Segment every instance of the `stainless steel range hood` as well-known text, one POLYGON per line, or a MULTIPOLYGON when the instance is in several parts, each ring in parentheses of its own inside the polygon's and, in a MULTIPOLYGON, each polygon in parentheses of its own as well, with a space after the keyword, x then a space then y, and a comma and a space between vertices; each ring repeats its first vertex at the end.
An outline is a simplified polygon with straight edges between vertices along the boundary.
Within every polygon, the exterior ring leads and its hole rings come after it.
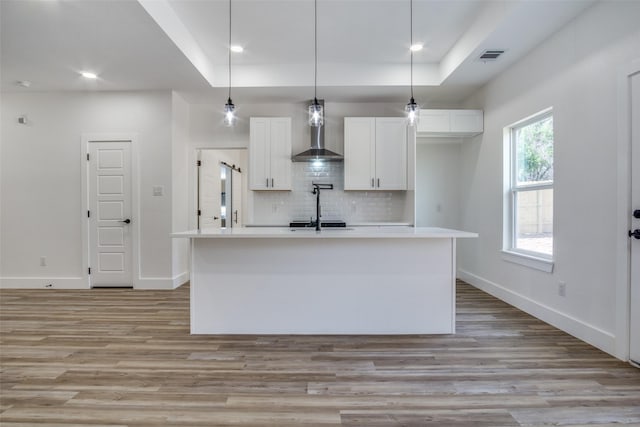
MULTIPOLYGON (((293 156, 291 161, 298 162, 304 162, 321 160, 322 161, 343 161, 343 156, 325 148, 324 143, 324 125, 322 126, 314 127, 310 127, 310 149, 293 156)), ((324 107, 324 100, 317 101, 324 107)))

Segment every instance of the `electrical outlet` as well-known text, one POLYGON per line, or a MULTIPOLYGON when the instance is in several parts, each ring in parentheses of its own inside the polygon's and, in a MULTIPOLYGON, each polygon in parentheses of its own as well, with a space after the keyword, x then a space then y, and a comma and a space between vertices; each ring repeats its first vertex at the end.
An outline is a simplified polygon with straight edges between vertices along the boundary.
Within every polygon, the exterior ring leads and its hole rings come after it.
POLYGON ((40 266, 45 266, 47 265, 47 261, 46 256, 41 256, 40 259, 40 266))
POLYGON ((558 295, 562 297, 565 297, 566 295, 566 282, 562 281, 559 281, 558 284, 558 295))

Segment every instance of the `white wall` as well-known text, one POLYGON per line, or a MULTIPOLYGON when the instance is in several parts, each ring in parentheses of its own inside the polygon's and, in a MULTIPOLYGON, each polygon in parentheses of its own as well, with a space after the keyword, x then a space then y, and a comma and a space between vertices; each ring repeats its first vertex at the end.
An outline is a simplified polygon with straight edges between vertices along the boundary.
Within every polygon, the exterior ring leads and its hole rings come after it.
POLYGON ((141 287, 165 287, 172 284, 171 241, 172 159, 172 105, 170 92, 94 92, 30 93, 2 93, 1 108, 1 184, 0 230, 1 236, 0 285, 16 287, 43 286, 45 282, 53 282, 55 287, 86 287, 86 273, 82 265, 82 221, 86 221, 86 212, 81 211, 81 134, 86 133, 136 133, 139 164, 140 226, 140 276, 137 280, 141 287), (164 186, 164 197, 153 197, 152 186, 164 186), (16 118, 21 115, 28 115, 28 126, 18 124, 16 118), (40 267, 40 256, 47 256, 47 267, 40 267))
POLYGON ((617 87, 619 71, 640 55, 640 2, 608 2, 604 1, 589 9, 533 51, 525 58, 492 81, 467 102, 471 106, 484 108, 485 132, 472 143, 462 145, 461 182, 461 228, 479 233, 481 237, 460 242, 458 268, 462 278, 610 353, 615 354, 616 338, 615 312, 616 242, 618 234, 627 231, 616 228, 617 190, 617 87), (552 274, 505 262, 501 256, 503 225, 503 127, 548 107, 554 108, 555 159, 554 248, 555 268, 552 274), (567 283, 566 298, 558 295, 558 280, 567 283))
MULTIPOLYGON (((244 148, 249 146, 249 117, 292 117, 292 154, 308 150, 310 142, 307 102, 298 103, 244 104, 236 101, 238 120, 233 129, 223 125, 222 104, 190 104, 190 137, 192 154, 199 148, 244 148)), ((327 182, 334 182, 338 188, 323 193, 323 199, 326 203, 325 219, 336 218, 358 223, 381 222, 414 222, 413 204, 407 201, 413 198, 413 192, 343 192, 343 174, 341 166, 330 165, 324 173, 327 182), (340 205, 349 206, 346 210, 338 209, 340 205), (329 216, 331 206, 336 207, 329 216), (353 210, 354 203, 358 206, 353 210)), ((315 201, 310 199, 310 183, 306 191, 298 179, 298 186, 291 192, 248 192, 248 223, 263 225, 286 225, 290 220, 308 218, 308 212, 315 211, 315 201)), ((340 153, 344 153, 344 116, 382 117, 403 115, 403 104, 387 103, 341 103, 325 102, 325 148, 340 153)), ((305 169, 304 165, 293 163, 292 172, 301 179, 309 178, 311 172, 305 169)), ((195 186, 195 172, 191 171, 191 186, 195 186)), ((191 206, 195 206, 195 196, 191 196, 191 206)))
POLYGON ((472 143, 468 140, 456 143, 450 138, 418 138, 416 158, 417 167, 416 172, 416 225, 427 227, 440 227, 456 229, 460 227, 460 160, 462 145, 472 143))
MULTIPOLYGON (((172 232, 189 231, 189 187, 188 183, 189 159, 189 105, 178 93, 172 92, 172 139, 171 143, 172 149, 172 232)), ((174 288, 180 285, 189 279, 189 239, 172 239, 172 278, 174 288)))

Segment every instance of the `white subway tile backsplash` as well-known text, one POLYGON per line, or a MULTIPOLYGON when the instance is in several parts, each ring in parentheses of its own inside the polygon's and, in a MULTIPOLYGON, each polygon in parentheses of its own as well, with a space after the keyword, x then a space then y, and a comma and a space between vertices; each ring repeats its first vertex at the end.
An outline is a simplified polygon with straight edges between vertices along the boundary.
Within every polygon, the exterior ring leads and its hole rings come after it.
POLYGON ((293 220, 315 218, 316 201, 312 191, 312 182, 334 184, 334 190, 322 190, 321 195, 322 218, 326 220, 344 220, 349 224, 375 222, 407 222, 405 211, 407 192, 403 191, 344 191, 344 164, 340 162, 326 162, 319 164, 308 162, 292 163, 292 175, 293 187, 292 191, 255 191, 253 195, 253 208, 254 212, 253 223, 266 225, 271 224, 284 225, 293 220))

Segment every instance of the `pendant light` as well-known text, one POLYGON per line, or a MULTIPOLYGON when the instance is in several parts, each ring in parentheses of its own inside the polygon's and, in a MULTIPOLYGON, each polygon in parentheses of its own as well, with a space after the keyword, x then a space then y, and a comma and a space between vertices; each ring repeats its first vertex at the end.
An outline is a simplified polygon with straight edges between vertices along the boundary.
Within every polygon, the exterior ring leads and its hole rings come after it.
POLYGON ((413 45, 413 0, 410 0, 410 47, 411 45, 410 54, 411 60, 410 64, 411 76, 411 97, 409 103, 405 107, 405 111, 407 115, 408 123, 409 126, 413 126, 417 124, 419 120, 419 115, 420 111, 418 104, 415 102, 413 94, 413 45))
POLYGON ((225 113, 224 122, 226 126, 234 126, 236 118, 235 115, 235 106, 231 99, 231 0, 229 0, 229 33, 228 56, 228 82, 229 80, 228 89, 228 99, 225 105, 225 113))
POLYGON ((323 106, 319 102, 317 98, 317 0, 314 0, 314 66, 315 64, 314 73, 314 99, 308 109, 309 119, 309 125, 313 127, 319 127, 323 125, 324 121, 324 117, 323 106))

